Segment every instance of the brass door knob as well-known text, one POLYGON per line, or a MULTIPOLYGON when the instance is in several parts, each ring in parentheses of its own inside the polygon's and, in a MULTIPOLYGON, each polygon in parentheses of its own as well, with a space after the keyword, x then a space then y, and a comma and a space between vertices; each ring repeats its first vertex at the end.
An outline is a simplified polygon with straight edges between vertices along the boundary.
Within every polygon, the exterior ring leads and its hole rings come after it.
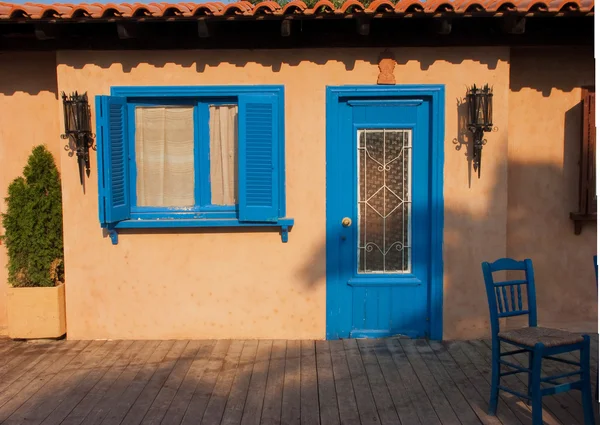
POLYGON ((342 220, 342 225, 345 227, 347 227, 351 226, 352 222, 352 220, 348 217, 344 217, 342 220))

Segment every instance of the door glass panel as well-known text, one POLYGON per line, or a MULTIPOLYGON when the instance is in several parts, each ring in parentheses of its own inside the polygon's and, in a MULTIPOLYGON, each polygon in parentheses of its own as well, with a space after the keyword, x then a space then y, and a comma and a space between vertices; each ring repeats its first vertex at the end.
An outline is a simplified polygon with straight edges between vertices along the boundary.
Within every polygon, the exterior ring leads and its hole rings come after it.
POLYGON ((398 129, 358 130, 358 222, 358 273, 410 273, 411 267, 411 131, 398 129))

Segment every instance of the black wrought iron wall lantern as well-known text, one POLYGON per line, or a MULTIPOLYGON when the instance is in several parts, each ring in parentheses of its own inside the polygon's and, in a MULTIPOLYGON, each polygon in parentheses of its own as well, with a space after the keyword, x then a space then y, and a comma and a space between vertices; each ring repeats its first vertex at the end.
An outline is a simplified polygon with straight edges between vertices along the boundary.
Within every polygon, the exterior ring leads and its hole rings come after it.
POLYGON ((480 178, 481 164, 481 158, 482 148, 486 141, 483 136, 485 132, 489 132, 493 130, 492 111, 492 90, 487 84, 480 89, 474 85, 468 89, 466 97, 468 110, 468 119, 467 126, 468 130, 472 132, 474 136, 473 153, 473 165, 475 170, 480 178))
POLYGON ((69 141, 64 150, 70 151, 68 155, 71 157, 76 153, 77 157, 81 185, 83 185, 84 173, 89 177, 90 173, 90 162, 89 149, 95 149, 93 142, 94 136, 91 131, 90 110, 87 93, 79 94, 76 92, 68 96, 63 91, 62 96, 64 111, 64 120, 65 132, 61 137, 69 141))

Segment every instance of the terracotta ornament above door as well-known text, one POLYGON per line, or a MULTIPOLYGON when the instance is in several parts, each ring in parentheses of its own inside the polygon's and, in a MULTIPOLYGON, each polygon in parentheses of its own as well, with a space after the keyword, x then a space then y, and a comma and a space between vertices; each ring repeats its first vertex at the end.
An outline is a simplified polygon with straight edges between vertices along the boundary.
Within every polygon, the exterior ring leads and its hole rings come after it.
POLYGON ((380 55, 379 62, 379 67, 380 73, 378 77, 377 84, 384 85, 392 85, 396 84, 394 73, 396 62, 394 55, 390 51, 386 50, 380 55))

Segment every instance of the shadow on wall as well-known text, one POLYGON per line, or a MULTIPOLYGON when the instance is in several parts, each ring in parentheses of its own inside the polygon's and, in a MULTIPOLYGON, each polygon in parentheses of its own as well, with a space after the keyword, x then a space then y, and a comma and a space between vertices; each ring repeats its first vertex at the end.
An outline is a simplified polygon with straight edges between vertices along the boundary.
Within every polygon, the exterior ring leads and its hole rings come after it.
MULTIPOLYGON (((596 253, 596 226, 592 224, 585 226, 581 235, 575 235, 569 213, 578 208, 579 163, 581 132, 581 106, 577 105, 564 113, 564 133, 547 140, 537 135, 532 141, 543 151, 545 142, 553 144, 555 153, 557 143, 562 144, 562 163, 522 155, 510 158, 506 167, 486 167, 486 149, 484 145, 481 181, 492 181, 490 192, 485 195, 488 205, 477 214, 467 205, 463 208, 446 200, 444 222, 444 307, 445 327, 455 332, 483 329, 489 333, 489 315, 481 267, 482 261, 493 261, 502 255, 518 259, 532 258, 535 271, 539 322, 556 326, 595 323, 597 315, 597 296, 592 256, 596 253), (498 242, 506 239, 506 252, 498 256, 498 242)), ((324 242, 297 272, 308 285, 314 286, 324 282, 324 272, 334 274, 336 269, 326 269, 326 247, 324 242)), ((458 155, 464 156, 464 166, 469 167, 468 180, 455 182, 470 186, 472 167, 470 152, 471 137, 467 137, 459 130, 459 143, 453 143, 462 150, 446 149, 445 156, 458 155)), ((460 129, 464 121, 464 106, 459 104, 457 114, 460 129)), ((332 240, 342 237, 334 232, 326 235, 332 240)), ((538 88, 544 93, 551 92, 541 83, 538 88)), ((490 145, 495 142, 492 132, 488 137, 490 145)), ((497 162, 487 154, 488 164, 497 162)), ((473 172, 474 186, 479 183, 473 172)), ((412 214, 417 215, 424 212, 413 210, 412 214)), ((445 144, 451 143, 448 136, 445 144)), ((564 85, 565 90, 573 90, 564 85)))
MULTIPOLYGON (((353 71, 357 62, 363 61, 372 65, 378 63, 381 49, 356 48, 352 49, 322 49, 271 50, 255 50, 248 54, 239 54, 247 50, 220 50, 218 54, 209 50, 184 51, 138 51, 118 52, 94 51, 93 56, 86 52, 60 52, 10 53, 0 54, 0 58, 8 67, 19 63, 23 65, 18 72, 4 73, 9 76, 0 80, 0 92, 7 95, 20 91, 35 94, 41 91, 56 91, 56 75, 38 76, 39 61, 81 69, 88 65, 92 64, 104 69, 114 66, 121 66, 124 72, 129 73, 140 65, 147 64, 161 69, 170 63, 186 68, 195 67, 198 73, 204 72, 207 67, 215 67, 226 64, 241 68, 251 63, 255 63, 272 68, 273 72, 279 72, 283 65, 297 66, 302 62, 310 62, 320 65, 332 62, 342 62, 346 71, 353 71), (30 75, 37 77, 33 79, 23 79, 23 75, 30 75), (252 60, 248 60, 249 54, 252 60)), ((511 91, 517 91, 526 87, 543 92, 544 96, 549 96, 552 89, 568 91, 572 89, 573 81, 563 85, 559 82, 567 79, 556 78, 556 72, 574 72, 567 64, 577 63, 569 60, 570 56, 579 58, 583 56, 590 58, 590 69, 594 69, 593 47, 573 47, 560 54, 560 66, 547 66, 548 61, 557 61, 556 49, 536 49, 536 55, 528 56, 527 49, 520 49, 510 56, 519 55, 518 60, 527 62, 534 71, 516 76, 511 75, 511 91), (553 78, 558 84, 548 85, 543 82, 553 78)), ((495 69, 499 61, 493 50, 481 48, 401 48, 393 50, 398 66, 417 61, 421 70, 428 70, 437 60, 459 65, 464 61, 474 61, 487 65, 488 69, 495 69)))
MULTIPOLYGON (((494 211, 500 213, 500 207, 493 205, 495 199, 505 199, 506 193, 493 193, 489 195, 488 214, 474 215, 466 210, 446 206, 444 221, 444 312, 462 323, 461 328, 488 323, 488 309, 481 267, 482 261, 493 261, 497 259, 486 254, 488 240, 496 240, 506 230, 509 243, 506 255, 519 259, 531 258, 534 265, 537 293, 538 317, 540 322, 592 322, 597 316, 596 289, 592 257, 595 253, 596 226, 584 227, 582 234, 575 237, 569 213, 577 204, 569 194, 577 187, 569 188, 569 183, 574 177, 565 173, 566 169, 552 164, 530 164, 513 162, 508 165, 510 174, 519 176, 519 183, 511 186, 509 196, 514 200, 508 204, 508 224, 494 216, 494 211), (564 196, 556 196, 554 191, 540 190, 539 185, 547 187, 556 187, 564 196)), ((334 274, 333 269, 326 269, 326 247, 323 243, 298 271, 308 286, 315 286, 323 281, 323 270, 334 274)), ((488 178, 503 181, 504 175, 494 176, 489 168, 487 173, 482 174, 482 179, 488 178)), ((327 238, 340 238, 335 234, 328 234, 327 238)), ((494 188, 505 187, 503 183, 495 184, 494 188)), ((577 173, 577 169, 572 167, 570 174, 577 173)), ((458 325, 446 322, 448 328, 458 325)))
POLYGON ((58 99, 56 69, 56 52, 25 52, 23 53, 0 53, 0 74, 3 76, 0 79, 0 94, 7 95, 11 95, 17 92, 22 92, 33 95, 43 92, 47 92, 54 93, 55 98, 58 99))
MULTIPOLYGON (((272 68, 273 72, 280 72, 282 65, 297 66, 302 62, 309 62, 319 65, 324 65, 330 62, 340 62, 344 64, 346 71, 352 71, 359 61, 374 65, 379 63, 381 49, 366 48, 336 49, 322 48, 324 49, 252 50, 250 56, 253 60, 248 60, 249 55, 239 52, 251 52, 247 50, 220 50, 217 56, 214 51, 207 50, 185 51, 154 51, 150 54, 144 51, 131 51, 124 56, 114 52, 97 52, 91 62, 88 55, 69 55, 69 59, 63 63, 79 70, 91 63, 102 68, 108 68, 114 65, 121 65, 124 72, 129 73, 141 64, 148 64, 155 67, 161 68, 168 64, 174 64, 189 68, 195 66, 198 73, 204 72, 207 67, 215 67, 225 64, 229 64, 242 68, 251 63, 255 63, 272 68), (125 59, 115 63, 115 58, 125 59)), ((412 61, 418 61, 421 69, 426 70, 437 61, 444 61, 455 64, 459 64, 466 60, 471 60, 487 65, 488 69, 496 69, 499 59, 491 52, 483 48, 451 48, 433 48, 429 49, 407 48, 394 51, 398 65, 404 65, 412 61)), ((59 58, 59 65, 63 62, 59 58)))
POLYGON ((511 57, 510 92, 518 92, 524 89, 532 89, 542 92, 544 97, 548 97, 554 89, 569 92, 575 87, 580 87, 594 83, 593 71, 595 67, 594 53, 592 47, 578 46, 573 46, 568 48, 555 48, 551 47, 530 49, 526 48, 512 49, 511 57), (517 69, 527 69, 527 72, 513 72, 515 63, 519 63, 517 69))

